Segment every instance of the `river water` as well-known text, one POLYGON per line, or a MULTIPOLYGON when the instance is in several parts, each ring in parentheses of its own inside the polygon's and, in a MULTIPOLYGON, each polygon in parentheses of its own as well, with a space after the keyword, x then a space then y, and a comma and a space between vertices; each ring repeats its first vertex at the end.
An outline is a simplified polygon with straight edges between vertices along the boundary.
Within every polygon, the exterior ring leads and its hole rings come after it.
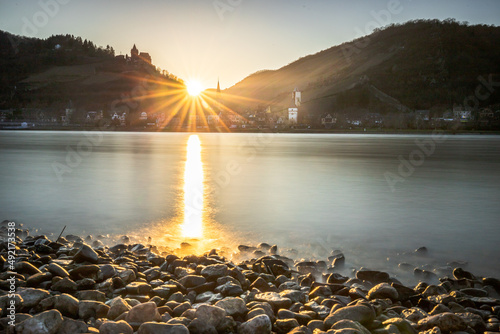
POLYGON ((0 135, 0 219, 14 220, 41 233, 58 235, 65 225, 67 234, 132 235, 164 242, 186 238, 206 239, 223 246, 264 242, 278 245, 280 249, 295 248, 312 258, 325 258, 334 248, 344 251, 348 263, 378 269, 401 261, 430 262, 437 266, 453 261, 467 261, 469 269, 480 274, 500 277, 500 136, 449 135, 445 136, 415 135, 224 134, 81 132, 2 131, 0 135), (406 255, 422 245, 428 248, 429 256, 422 260, 406 255))

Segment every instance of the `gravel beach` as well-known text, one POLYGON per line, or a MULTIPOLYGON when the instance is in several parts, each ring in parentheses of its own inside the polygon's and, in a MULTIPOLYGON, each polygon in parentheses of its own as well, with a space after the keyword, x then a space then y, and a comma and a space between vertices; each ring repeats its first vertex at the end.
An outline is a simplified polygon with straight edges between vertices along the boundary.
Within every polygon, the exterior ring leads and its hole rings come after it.
MULTIPOLYGON (((111 244, 103 237, 66 235, 50 239, 44 235, 33 235, 20 224, 4 221, 0 224, 0 315, 0 333, 173 333, 177 334, 200 333, 279 333, 392 334, 489 333, 500 332, 500 280, 492 277, 480 277, 458 266, 425 270, 402 262, 396 270, 409 273, 417 283, 413 285, 404 284, 392 273, 370 269, 369 263, 364 267, 354 268, 345 260, 349 255, 335 250, 327 258, 314 260, 282 255, 279 246, 262 243, 257 245, 241 245, 232 250, 212 249, 196 255, 186 242, 176 250, 166 251, 159 245, 135 243, 125 236, 111 244)), ((422 248, 416 253, 424 253, 427 249, 422 248)))

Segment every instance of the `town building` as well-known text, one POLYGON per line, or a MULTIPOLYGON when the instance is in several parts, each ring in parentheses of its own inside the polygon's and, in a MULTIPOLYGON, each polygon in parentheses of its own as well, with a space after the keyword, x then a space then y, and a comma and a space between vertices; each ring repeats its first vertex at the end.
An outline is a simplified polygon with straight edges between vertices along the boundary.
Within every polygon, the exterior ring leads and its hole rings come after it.
POLYGON ((453 108, 453 119, 457 121, 459 121, 463 123, 468 122, 471 120, 472 120, 472 110, 468 108, 465 108, 461 106, 459 106, 453 108))
POLYGON ((321 124, 324 128, 329 129, 330 129, 336 124, 337 120, 336 116, 337 115, 333 116, 329 113, 326 113, 321 116, 321 124))

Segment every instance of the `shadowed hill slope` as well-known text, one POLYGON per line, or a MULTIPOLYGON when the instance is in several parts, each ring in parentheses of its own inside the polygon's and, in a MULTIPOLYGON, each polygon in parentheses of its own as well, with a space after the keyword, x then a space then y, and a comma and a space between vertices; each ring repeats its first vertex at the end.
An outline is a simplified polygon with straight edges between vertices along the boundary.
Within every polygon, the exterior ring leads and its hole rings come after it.
MULTIPOLYGON (((277 70, 261 71, 251 75, 225 91, 226 94, 244 97, 254 102, 234 103, 230 106, 239 111, 254 107, 259 104, 269 104, 284 108, 288 106, 292 90, 296 87, 302 91, 303 107, 314 113, 351 108, 368 108, 378 112, 417 109, 448 108, 454 104, 463 104, 465 99, 474 93, 482 77, 486 80, 492 75, 491 80, 497 81, 500 70, 500 27, 481 25, 469 26, 450 19, 445 21, 431 20, 418 20, 399 25, 391 25, 381 30, 377 30, 370 35, 302 58, 277 70)), ((483 106, 500 102, 500 95, 496 89, 486 100, 480 101, 483 106)))

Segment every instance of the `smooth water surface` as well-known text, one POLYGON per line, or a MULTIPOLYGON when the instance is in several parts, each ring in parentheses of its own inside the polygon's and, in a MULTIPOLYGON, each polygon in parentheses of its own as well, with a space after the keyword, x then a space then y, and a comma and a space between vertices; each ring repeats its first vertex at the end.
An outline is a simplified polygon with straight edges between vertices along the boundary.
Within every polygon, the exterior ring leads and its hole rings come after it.
POLYGON ((186 213, 186 185, 203 183, 202 197, 204 231, 223 244, 269 242, 284 247, 309 250, 311 254, 327 255, 331 249, 343 249, 349 262, 380 268, 399 253, 426 246, 434 259, 443 264, 452 260, 470 261, 470 269, 485 275, 500 275, 500 136, 447 136, 436 142, 432 136, 392 135, 234 134, 198 134, 201 150, 201 159, 194 157, 196 174, 187 172, 189 156, 187 146, 191 134, 183 133, 16 132, 0 132, 0 219, 8 219, 39 228, 40 232, 58 234, 66 224, 66 234, 137 234, 145 236, 149 233, 175 235, 186 213))

